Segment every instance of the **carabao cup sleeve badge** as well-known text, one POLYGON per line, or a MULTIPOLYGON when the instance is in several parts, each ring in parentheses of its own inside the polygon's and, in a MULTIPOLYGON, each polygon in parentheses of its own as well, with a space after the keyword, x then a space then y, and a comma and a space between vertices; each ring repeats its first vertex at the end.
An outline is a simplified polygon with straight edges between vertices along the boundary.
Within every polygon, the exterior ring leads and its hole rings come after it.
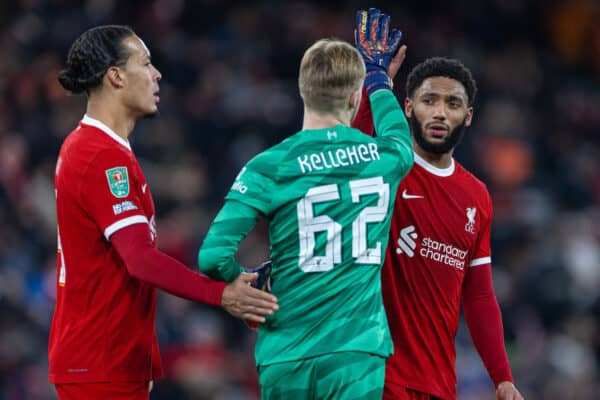
POLYGON ((112 195, 118 198, 123 198, 128 196, 130 191, 129 186, 128 172, 126 167, 115 167, 104 171, 105 172, 108 182, 109 187, 112 195))

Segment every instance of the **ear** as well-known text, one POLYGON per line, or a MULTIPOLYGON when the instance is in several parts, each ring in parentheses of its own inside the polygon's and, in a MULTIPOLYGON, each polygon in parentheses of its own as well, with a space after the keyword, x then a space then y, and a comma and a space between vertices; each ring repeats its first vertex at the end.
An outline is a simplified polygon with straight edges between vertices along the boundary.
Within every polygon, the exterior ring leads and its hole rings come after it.
POLYGON ((469 127, 471 125, 473 114, 473 107, 468 107, 467 109, 467 113, 465 119, 465 127, 469 127))
POLYGON ((119 89, 124 87, 126 79, 122 70, 117 67, 113 66, 109 67, 105 75, 105 78, 112 87, 119 89))
POLYGON ((404 102, 405 114, 407 118, 408 118, 412 117, 413 103, 411 98, 407 97, 406 97, 404 102))
POLYGON ((362 92, 362 88, 361 88, 356 91, 355 91, 350 95, 349 102, 349 109, 353 110, 359 108, 361 99, 362 92))

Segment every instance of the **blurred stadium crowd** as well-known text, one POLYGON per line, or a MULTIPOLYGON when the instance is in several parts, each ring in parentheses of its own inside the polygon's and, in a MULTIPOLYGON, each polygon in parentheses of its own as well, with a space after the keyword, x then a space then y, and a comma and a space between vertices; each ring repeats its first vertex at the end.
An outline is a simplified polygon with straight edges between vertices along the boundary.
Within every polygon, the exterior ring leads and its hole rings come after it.
MULTIPOLYGON (((155 65, 162 71, 160 117, 139 123, 131 141, 152 189, 158 212, 159 247, 195 268, 196 252, 228 186, 241 166, 256 153, 300 129, 302 113, 296 78, 301 54, 315 39, 332 35, 351 41, 355 10, 371 4, 358 1, 273 1, 159 0, 119 2, 115 0, 17 0, 0 2, 0 400, 54 399, 54 391, 47 381, 47 338, 54 302, 56 236, 53 185, 53 171, 59 145, 85 112, 85 98, 67 95, 55 80, 72 41, 86 28, 99 24, 114 23, 130 24, 149 45, 155 65)), ((427 57, 437 55, 457 57, 472 69, 480 88, 473 123, 455 157, 488 184, 495 206, 493 237, 494 283, 503 312, 506 340, 516 382, 527 399, 588 400, 600 398, 600 23, 600 3, 596 0, 501 0, 440 2, 423 0, 377 2, 404 33, 409 55, 396 81, 396 94, 404 98, 404 79, 410 68, 427 57)), ((258 391, 253 362, 254 334, 220 310, 160 294, 157 321, 167 378, 156 385, 151 399, 256 399, 258 391)), ((466 331, 462 326, 457 339, 460 400, 493 399, 491 384, 466 331)), ((251 267, 269 256, 265 224, 245 241, 238 258, 251 267)))

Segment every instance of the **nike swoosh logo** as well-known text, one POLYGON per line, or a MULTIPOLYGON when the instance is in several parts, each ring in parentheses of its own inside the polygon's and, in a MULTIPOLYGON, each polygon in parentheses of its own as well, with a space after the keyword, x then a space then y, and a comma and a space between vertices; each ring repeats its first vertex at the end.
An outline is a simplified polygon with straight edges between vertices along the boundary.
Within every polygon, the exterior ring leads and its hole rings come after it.
POLYGON ((142 191, 145 195, 146 192, 147 184, 144 184, 142 187, 142 191))
POLYGON ((402 193, 402 198, 405 199, 411 199, 424 198, 424 196, 420 195, 416 195, 408 194, 406 188, 402 193))

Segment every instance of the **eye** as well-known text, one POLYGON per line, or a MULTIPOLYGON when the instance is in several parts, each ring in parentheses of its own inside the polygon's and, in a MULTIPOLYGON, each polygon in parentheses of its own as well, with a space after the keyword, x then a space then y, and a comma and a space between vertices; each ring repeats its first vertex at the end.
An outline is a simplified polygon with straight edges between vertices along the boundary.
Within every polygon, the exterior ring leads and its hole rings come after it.
POLYGON ((424 98, 423 101, 424 104, 428 105, 432 105, 434 103, 433 99, 429 98, 424 98))

